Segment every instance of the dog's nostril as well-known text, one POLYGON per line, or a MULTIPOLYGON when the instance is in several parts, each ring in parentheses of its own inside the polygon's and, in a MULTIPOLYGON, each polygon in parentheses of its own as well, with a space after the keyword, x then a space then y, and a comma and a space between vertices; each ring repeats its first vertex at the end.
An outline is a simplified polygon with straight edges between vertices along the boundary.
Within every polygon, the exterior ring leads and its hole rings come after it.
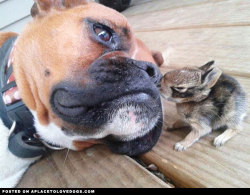
POLYGON ((159 87, 160 81, 162 76, 159 69, 155 66, 152 64, 147 64, 146 68, 145 69, 146 72, 153 82, 159 87))
POLYGON ((155 69, 152 67, 147 67, 146 71, 150 77, 155 77, 155 69))

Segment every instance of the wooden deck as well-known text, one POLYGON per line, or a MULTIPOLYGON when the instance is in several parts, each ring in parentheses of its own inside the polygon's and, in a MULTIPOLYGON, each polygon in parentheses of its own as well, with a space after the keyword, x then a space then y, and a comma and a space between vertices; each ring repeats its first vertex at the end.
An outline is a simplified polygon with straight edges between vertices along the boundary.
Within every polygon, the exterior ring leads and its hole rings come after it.
MULTIPOLYGON (((201 65, 213 59, 224 72, 236 77, 250 96, 250 0, 244 0, 148 0, 135 0, 132 7, 123 13, 129 20, 137 36, 144 41, 149 48, 162 51, 165 59, 165 64, 161 69, 163 73, 169 68, 191 65, 201 65)), ((245 121, 243 131, 221 148, 215 148, 212 143, 218 132, 213 133, 197 143, 185 152, 177 152, 172 149, 176 142, 184 138, 188 131, 183 129, 168 132, 165 127, 157 145, 152 151, 140 157, 146 164, 155 164, 164 175, 168 178, 178 187, 250 187, 250 120, 248 116, 245 121)), ((112 154, 103 147, 98 146, 79 153, 70 151, 67 160, 64 161, 67 151, 55 152, 33 166, 26 174, 19 187, 173 187, 155 176, 131 158, 112 154)), ((173 107, 166 103, 166 121, 171 121, 173 107)))
POLYGON ((70 151, 67 155, 67 150, 51 153, 45 158, 32 166, 25 175, 18 187, 30 187, 41 188, 45 187, 62 188, 71 187, 75 188, 79 187, 86 188, 103 188, 107 187, 118 188, 154 188, 171 187, 168 185, 130 158, 126 156, 111 154, 105 147, 97 146, 81 152, 70 151))

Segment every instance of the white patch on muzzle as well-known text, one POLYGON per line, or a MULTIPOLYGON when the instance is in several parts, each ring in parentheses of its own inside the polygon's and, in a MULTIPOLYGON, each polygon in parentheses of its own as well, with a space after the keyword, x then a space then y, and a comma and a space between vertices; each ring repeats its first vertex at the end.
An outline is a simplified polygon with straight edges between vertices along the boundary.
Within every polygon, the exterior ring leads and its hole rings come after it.
POLYGON ((146 134, 152 129, 153 129, 159 118, 159 116, 155 117, 153 118, 155 119, 150 120, 147 118, 140 119, 136 114, 142 112, 141 108, 136 107, 132 106, 128 106, 121 108, 112 116, 111 117, 111 122, 107 123, 104 128, 106 128, 104 132, 108 135, 113 135, 119 139, 125 141, 133 140, 133 139, 144 136, 146 134))
POLYGON ((141 108, 133 106, 125 106, 110 114, 110 118, 107 122, 96 134, 84 136, 75 134, 73 132, 69 135, 65 134, 61 129, 61 128, 52 122, 45 126, 40 124, 37 116, 36 112, 32 111, 34 118, 34 124, 39 135, 43 140, 49 143, 63 147, 67 147, 73 150, 77 149, 73 146, 73 141, 82 141, 94 139, 100 139, 105 137, 109 135, 113 135, 120 140, 127 141, 132 140, 136 138, 141 137, 148 133, 152 129, 153 129, 159 118, 159 115, 150 120, 146 118, 141 119, 140 120, 136 114, 142 112, 141 108))

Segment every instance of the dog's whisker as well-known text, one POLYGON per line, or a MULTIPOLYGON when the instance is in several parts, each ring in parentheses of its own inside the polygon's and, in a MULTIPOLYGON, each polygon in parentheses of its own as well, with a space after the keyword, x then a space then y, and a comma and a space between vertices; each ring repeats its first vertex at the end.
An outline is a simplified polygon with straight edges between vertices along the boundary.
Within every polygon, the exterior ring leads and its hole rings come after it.
POLYGON ((64 167, 66 162, 70 149, 68 149, 66 155, 63 165, 63 169, 64 167))

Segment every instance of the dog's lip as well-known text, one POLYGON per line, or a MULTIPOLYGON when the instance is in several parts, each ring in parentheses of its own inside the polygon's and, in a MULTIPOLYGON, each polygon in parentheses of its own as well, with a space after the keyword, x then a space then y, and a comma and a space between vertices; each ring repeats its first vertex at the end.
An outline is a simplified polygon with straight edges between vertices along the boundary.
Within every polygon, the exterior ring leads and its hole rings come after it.
POLYGON ((107 100, 91 106, 87 106, 78 104, 74 105, 65 105, 56 101, 54 101, 55 107, 59 113, 63 115, 70 116, 70 113, 73 112, 78 112, 79 114, 89 112, 94 109, 103 108, 104 108, 111 105, 113 103, 120 103, 118 104, 126 103, 126 100, 130 99, 143 101, 153 97, 147 92, 143 91, 139 91, 135 92, 125 93, 121 95, 107 100), (65 110, 66 108, 66 112, 65 110))
POLYGON ((54 108, 58 111, 57 112, 63 115, 68 116, 70 117, 72 112, 82 113, 86 111, 87 109, 87 107, 79 105, 72 106, 72 105, 70 106, 64 105, 56 101, 54 101, 54 106, 55 104, 54 108))

